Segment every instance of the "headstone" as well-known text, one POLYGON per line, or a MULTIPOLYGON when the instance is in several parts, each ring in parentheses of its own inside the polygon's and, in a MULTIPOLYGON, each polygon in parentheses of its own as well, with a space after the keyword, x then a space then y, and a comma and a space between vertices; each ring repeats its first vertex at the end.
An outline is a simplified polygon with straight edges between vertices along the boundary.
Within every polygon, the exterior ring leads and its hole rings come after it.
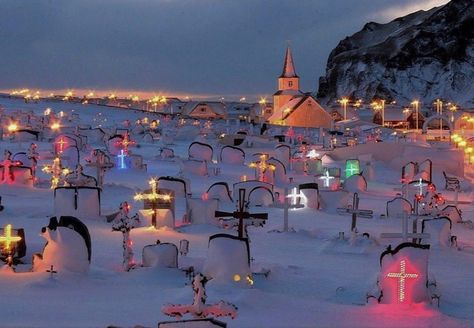
POLYGON ((379 283, 381 291, 380 303, 387 304, 406 304, 428 302, 431 300, 428 287, 428 267, 429 245, 422 245, 410 243, 402 243, 393 250, 389 249, 382 253, 380 261, 381 265, 381 269, 379 277, 379 283))
POLYGON ((101 189, 97 187, 58 187, 54 189, 54 203, 55 215, 59 217, 62 216, 72 216, 79 217, 83 219, 96 219, 100 218, 100 197, 101 189))
POLYGON ((145 267, 172 268, 178 268, 178 250, 175 244, 169 243, 162 243, 158 242, 153 245, 148 245, 143 248, 142 255, 142 265, 145 267))
MULTIPOLYGON (((433 247, 451 247, 451 232, 452 224, 451 220, 447 217, 437 217, 439 218, 424 219, 422 222, 422 232, 430 234, 429 244, 433 247)), ((425 240, 422 240, 422 243, 429 243, 425 240)))
POLYGON ((225 234, 217 234, 209 237, 209 245, 207 258, 203 270, 203 274, 217 282, 224 283, 247 283, 249 278, 251 280, 250 257, 248 239, 225 234))
POLYGON ((91 257, 91 242, 89 233, 87 228, 79 219, 72 217, 60 217, 59 223, 54 216, 47 227, 43 227, 41 235, 47 242, 42 254, 35 254, 33 258, 33 271, 39 272, 43 272, 48 269, 53 265, 58 271, 66 271, 84 273, 88 271, 91 257))

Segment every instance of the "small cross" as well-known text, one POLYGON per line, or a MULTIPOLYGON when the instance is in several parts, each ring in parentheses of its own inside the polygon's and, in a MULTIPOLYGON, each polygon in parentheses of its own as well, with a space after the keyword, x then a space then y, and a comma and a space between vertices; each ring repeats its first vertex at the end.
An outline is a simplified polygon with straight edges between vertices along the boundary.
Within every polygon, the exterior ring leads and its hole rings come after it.
POLYGON ((12 244, 15 244, 22 239, 21 237, 12 235, 12 226, 11 224, 7 224, 4 228, 4 235, 0 235, 0 243, 4 243, 3 252, 10 252, 12 247, 12 244))
POLYGON ((347 214, 352 214, 351 231, 356 232, 357 216, 360 215, 360 217, 365 218, 372 218, 373 216, 373 211, 371 210, 365 210, 359 209, 359 198, 358 193, 354 193, 353 198, 352 208, 339 208, 336 210, 340 213, 344 214, 349 213, 347 214))
POLYGON ((326 170, 324 175, 318 178, 324 180, 324 187, 329 187, 330 185, 330 180, 335 178, 333 176, 329 176, 329 172, 330 171, 326 170))
POLYGON ((67 143, 67 142, 63 140, 65 139, 62 136, 56 143, 58 146, 59 144, 59 149, 57 151, 58 153, 62 153, 64 151, 64 147, 67 143))
POLYGON ((12 226, 11 224, 7 224, 3 229, 4 233, 5 234, 0 236, 0 243, 3 243, 4 245, 2 248, 2 254, 5 254, 7 257, 7 264, 10 268, 12 266, 13 262, 14 245, 22 239, 21 237, 12 235, 12 226))
POLYGON ((357 174, 359 173, 359 169, 358 166, 352 163, 348 163, 348 166, 346 168, 346 178, 347 178, 355 174, 357 174))
POLYGON ((265 174, 267 170, 268 169, 272 171, 273 171, 277 168, 273 165, 267 162, 268 156, 267 154, 262 154, 259 161, 255 162, 251 162, 248 167, 255 168, 255 175, 256 179, 261 180, 259 181, 265 182, 265 174))
POLYGON ((417 239, 415 238, 425 239, 430 238, 430 234, 424 233, 417 233, 414 230, 411 234, 408 230, 408 223, 409 217, 410 216, 406 215, 402 218, 402 232, 400 233, 384 233, 380 234, 381 238, 401 238, 403 242, 407 242, 409 238, 410 238, 417 239))
POLYGON ((125 157, 128 156, 124 153, 124 149, 121 149, 120 152, 120 154, 116 156, 119 158, 119 164, 120 162, 119 167, 120 169, 124 169, 127 168, 125 162, 125 157))
POLYGON ((215 217, 231 217, 235 218, 239 220, 238 229, 238 237, 243 239, 244 235, 244 219, 258 219, 264 222, 268 219, 268 213, 256 213, 252 214, 246 211, 245 197, 246 191, 245 189, 241 188, 239 191, 238 207, 237 210, 231 213, 229 212, 215 211, 215 217))
POLYGON ((158 203, 158 199, 167 202, 171 202, 172 195, 166 194, 162 194, 158 193, 158 182, 155 178, 149 179, 149 184, 152 190, 148 193, 139 193, 134 196, 134 200, 141 201, 149 201, 151 205, 152 209, 152 225, 156 227, 157 212, 156 214, 158 203))
POLYGON ((405 299, 405 280, 408 279, 414 279, 418 278, 418 274, 414 273, 407 273, 406 270, 406 261, 401 259, 400 264, 400 272, 391 272, 387 274, 388 279, 389 278, 397 278, 398 280, 398 299, 400 303, 403 303, 405 299))
POLYGON ((422 180, 423 182, 422 178, 419 178, 419 182, 416 184, 414 184, 414 186, 419 187, 419 194, 420 196, 423 195, 423 187, 427 185, 427 183, 423 183, 422 180))
POLYGON ((54 274, 57 274, 57 272, 58 271, 54 270, 54 266, 52 265, 51 265, 49 270, 46 270, 46 272, 50 273, 50 278, 52 279, 54 278, 54 274))
POLYGON ((297 204, 297 200, 302 197, 301 193, 297 193, 297 188, 295 187, 293 188, 292 189, 292 193, 291 193, 287 195, 286 194, 286 198, 290 198, 291 199, 291 203, 290 206, 298 205, 297 204))

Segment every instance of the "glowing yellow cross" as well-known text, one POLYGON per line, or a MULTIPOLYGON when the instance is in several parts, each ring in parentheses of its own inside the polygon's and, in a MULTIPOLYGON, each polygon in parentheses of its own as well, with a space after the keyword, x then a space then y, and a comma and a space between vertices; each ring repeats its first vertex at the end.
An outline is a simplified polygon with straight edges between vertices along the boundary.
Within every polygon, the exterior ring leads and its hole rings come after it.
POLYGON ((148 193, 138 193, 134 196, 134 200, 138 200, 139 201, 144 200, 155 201, 159 199, 165 200, 166 201, 170 201, 171 199, 171 195, 165 194, 160 194, 157 192, 158 186, 158 182, 155 178, 151 178, 149 182, 150 188, 151 186, 151 191, 148 193))
POLYGON ((263 153, 260 157, 260 161, 256 162, 251 162, 249 165, 250 168, 255 168, 257 177, 260 181, 264 181, 265 179, 265 173, 267 169, 273 171, 276 169, 275 165, 267 163, 268 155, 263 153))
POLYGON ((152 219, 152 225, 156 227, 157 210, 158 202, 160 199, 167 202, 171 202, 171 195, 167 194, 158 194, 158 182, 155 178, 151 178, 149 182, 151 189, 150 193, 138 193, 134 196, 134 200, 141 201, 151 201, 152 219))
POLYGON ((414 273, 406 273, 406 261, 401 259, 400 264, 400 272, 388 273, 387 276, 389 278, 395 278, 399 279, 398 286, 398 299, 400 303, 403 303, 405 299, 405 279, 411 278, 412 279, 418 278, 418 274, 414 273))
POLYGON ((12 226, 11 224, 7 224, 4 228, 4 235, 0 235, 0 243, 4 243, 3 252, 6 253, 10 253, 12 243, 16 243, 22 239, 21 237, 12 235, 12 226))

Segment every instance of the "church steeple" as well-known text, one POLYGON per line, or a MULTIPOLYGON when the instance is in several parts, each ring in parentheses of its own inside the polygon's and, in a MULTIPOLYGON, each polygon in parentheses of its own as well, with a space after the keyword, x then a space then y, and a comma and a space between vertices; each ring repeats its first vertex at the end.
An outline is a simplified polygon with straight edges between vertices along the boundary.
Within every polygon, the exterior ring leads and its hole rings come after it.
POLYGON ((293 61, 291 50, 291 49, 288 45, 286 52, 283 70, 281 75, 280 78, 293 78, 298 77, 296 73, 293 61))
POLYGON ((288 45, 286 52, 282 74, 278 77, 278 91, 274 95, 273 99, 274 103, 274 112, 277 110, 281 110, 282 106, 287 103, 295 96, 300 95, 299 86, 299 78, 296 73, 291 51, 290 47, 288 45))

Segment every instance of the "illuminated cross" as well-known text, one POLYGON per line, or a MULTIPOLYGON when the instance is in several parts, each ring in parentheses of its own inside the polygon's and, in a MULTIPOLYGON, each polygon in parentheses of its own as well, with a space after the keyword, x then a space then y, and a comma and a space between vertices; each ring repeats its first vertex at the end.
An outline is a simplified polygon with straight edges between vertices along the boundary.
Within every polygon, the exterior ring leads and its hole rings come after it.
POLYGON ((419 182, 416 184, 414 184, 415 187, 419 187, 419 194, 420 196, 423 195, 423 187, 427 185, 427 183, 423 183, 423 182, 422 178, 419 178, 419 182))
POLYGON ((128 154, 128 150, 129 146, 131 146, 135 144, 135 142, 131 140, 130 139, 128 132, 126 132, 123 137, 123 140, 119 141, 117 144, 117 146, 122 147, 122 150, 126 153, 124 154, 128 154))
POLYGON ((150 192, 146 193, 138 193, 134 196, 134 200, 139 201, 147 201, 150 203, 152 212, 152 225, 156 227, 157 212, 156 212, 159 200, 166 202, 171 202, 171 195, 167 194, 162 194, 158 193, 158 182, 155 178, 151 178, 149 182, 151 188, 150 192))
POLYGON ((3 245, 2 250, 2 254, 6 255, 7 257, 7 264, 11 267, 13 260, 14 247, 13 246, 22 239, 21 237, 12 235, 12 226, 11 224, 7 224, 3 229, 4 235, 0 235, 0 241, 3 245))
POLYGON ((320 155, 321 154, 317 153, 315 149, 313 149, 309 151, 306 155, 306 157, 311 158, 309 159, 314 159, 319 157, 320 155))
POLYGON ((418 274, 414 273, 407 273, 406 270, 406 261, 401 259, 400 264, 400 272, 391 272, 387 274, 388 279, 389 278, 397 278, 398 280, 398 299, 400 303, 403 303, 405 299, 405 280, 408 279, 414 279, 418 278, 418 274))
POLYGON ((360 168, 359 169, 359 164, 357 160, 356 161, 352 160, 348 160, 346 163, 346 169, 345 167, 346 174, 346 178, 348 178, 353 175, 355 174, 359 174, 360 168))
POLYGON ((124 169, 127 168, 125 162, 125 157, 127 156, 124 151, 124 149, 121 149, 120 152, 120 154, 116 156, 119 158, 119 167, 120 169, 124 169))
POLYGON ((67 145, 67 143, 62 136, 56 143, 57 144, 55 145, 60 147, 56 147, 56 152, 60 154, 65 150, 65 145, 67 145))
POLYGON ((61 160, 59 156, 56 156, 53 161, 54 162, 50 165, 45 165, 42 169, 42 171, 46 173, 51 175, 51 189, 58 187, 58 186, 61 181, 62 177, 68 174, 69 174, 69 169, 62 166, 62 164, 61 160))
POLYGON ((268 169, 272 171, 273 171, 277 168, 274 165, 267 163, 268 155, 266 154, 262 154, 259 161, 255 162, 251 162, 248 167, 255 168, 255 176, 259 181, 266 182, 265 174, 267 170, 268 169))
POLYGON ((2 165, 3 171, 3 178, 0 182, 1 183, 5 183, 12 184, 14 181, 14 174, 12 170, 12 167, 21 165, 21 163, 17 161, 13 161, 11 158, 11 153, 9 150, 5 150, 4 153, 4 158, 2 162, 0 162, 1 167, 2 165))
POLYGON ((319 178, 319 179, 324 180, 324 187, 329 187, 330 185, 330 180, 333 179, 334 179, 334 177, 329 175, 329 171, 327 170, 326 170, 324 175, 320 177, 319 178))
POLYGON ((297 205, 297 201, 302 195, 301 193, 297 193, 297 188, 295 187, 293 188, 292 189, 292 193, 291 193, 287 195, 286 194, 286 198, 290 198, 291 199, 291 203, 290 206, 297 205))

